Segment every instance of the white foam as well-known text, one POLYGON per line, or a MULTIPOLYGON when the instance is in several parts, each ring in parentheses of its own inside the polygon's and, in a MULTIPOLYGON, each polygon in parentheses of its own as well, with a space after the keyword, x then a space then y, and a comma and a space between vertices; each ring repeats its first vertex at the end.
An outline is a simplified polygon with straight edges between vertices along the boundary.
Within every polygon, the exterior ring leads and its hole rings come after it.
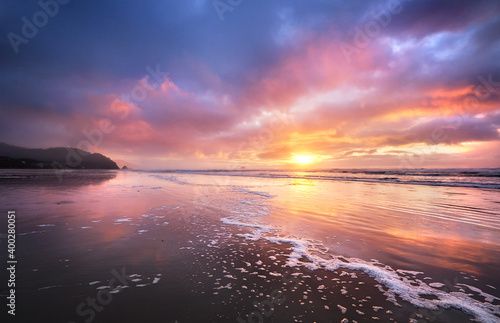
POLYGON ((51 286, 50 286, 38 288, 38 290, 42 290, 54 288, 59 287, 61 287, 61 285, 53 285, 51 286))
MULTIPOLYGON (((387 288, 387 290, 380 288, 389 301, 397 305, 396 295, 415 306, 436 311, 439 307, 447 309, 453 307, 473 316, 480 322, 499 322, 495 315, 500 315, 500 307, 489 302, 493 300, 490 295, 478 290, 474 290, 486 298, 485 303, 476 300, 465 293, 461 292, 448 293, 435 288, 420 281, 406 277, 408 275, 414 276, 424 274, 420 272, 400 269, 395 270, 388 266, 381 267, 378 260, 366 261, 356 258, 347 258, 340 256, 332 256, 332 259, 325 259, 317 255, 320 248, 317 244, 310 241, 293 237, 286 237, 267 235, 263 234, 277 230, 271 226, 243 222, 239 219, 229 218, 221 218, 222 223, 248 227, 257 229, 251 233, 237 235, 250 240, 257 240, 261 238, 277 244, 286 243, 291 245, 291 252, 288 256, 287 266, 304 266, 312 270, 321 268, 332 271, 342 268, 362 271, 387 288), (433 296, 436 299, 428 299, 422 295, 433 296), (304 257, 309 262, 300 261, 304 257)), ((341 290, 342 294, 348 294, 345 288, 341 290)))
POLYGON ((153 177, 157 178, 171 182, 181 185, 189 185, 192 184, 181 180, 180 180, 175 176, 157 175, 150 175, 153 177))
POLYGON ((231 283, 228 283, 228 284, 224 286, 215 287, 213 288, 217 290, 224 289, 232 289, 231 283))
POLYGON ((472 291, 477 293, 481 296, 484 297, 486 302, 492 303, 496 300, 499 300, 500 302, 500 298, 498 298, 492 295, 482 291, 482 290, 476 287, 461 283, 457 283, 457 285, 463 286, 466 287, 472 291))
MULTIPOLYGON (((292 252, 289 256, 288 265, 295 266, 300 264, 311 266, 307 263, 299 261, 300 257, 305 257, 320 268, 331 270, 336 270, 340 268, 344 268, 352 270, 359 270, 364 272, 389 289, 383 292, 388 300, 397 305, 396 295, 415 306, 437 311, 438 307, 447 308, 453 307, 472 315, 481 322, 494 322, 499 320, 494 314, 500 315, 500 307, 492 304, 487 301, 494 301, 489 295, 477 289, 473 290, 479 293, 486 298, 486 303, 478 301, 466 294, 461 292, 448 293, 432 287, 422 282, 418 282, 397 274, 399 273, 388 266, 382 267, 377 266, 378 262, 373 263, 355 258, 347 258, 336 256, 328 260, 322 258, 309 252, 308 248, 310 243, 304 240, 273 237, 265 238, 271 242, 275 241, 284 242, 292 244, 292 252), (424 298, 423 295, 431 295, 437 298, 433 299, 424 298), (419 286, 413 286, 416 282, 419 286)), ((419 272, 411 272, 411 274, 422 274, 419 272)))
MULTIPOLYGON (((27 232, 19 233, 18 235, 20 236, 32 234, 38 233, 49 232, 47 231, 30 231, 32 232, 27 232)), ((68 230, 70 230, 69 228, 68 230)))
POLYGON ((95 289, 100 290, 105 289, 109 289, 112 287, 110 286, 104 285, 106 286, 100 286, 95 289))
MULTIPOLYGON (((296 266, 303 266, 311 270, 322 269, 333 271, 341 268, 353 271, 363 271, 381 285, 376 285, 381 292, 394 304, 399 305, 396 300, 397 296, 417 307, 433 310, 440 308, 455 308, 473 316, 480 322, 499 322, 497 315, 500 315, 500 306, 491 303, 498 298, 483 292, 479 288, 464 286, 484 297, 486 302, 479 301, 464 292, 447 292, 437 289, 443 286, 436 283, 427 284, 414 277, 425 274, 423 272, 399 269, 396 270, 375 260, 367 261, 356 258, 348 258, 337 255, 328 255, 330 258, 323 258, 318 254, 325 254, 326 247, 320 243, 295 237, 272 235, 279 230, 269 225, 264 225, 254 221, 248 222, 250 216, 269 214, 266 212, 260 213, 248 209, 250 203, 240 203, 244 206, 233 207, 232 213, 237 215, 220 219, 223 223, 255 229, 250 233, 238 234, 238 236, 255 241, 261 238, 277 244, 287 243, 291 245, 286 264, 291 267, 296 266)), ((270 198, 274 196, 266 193, 241 188, 239 192, 256 195, 262 198, 270 198)), ((340 293, 345 294, 349 293, 344 286, 340 293)), ((347 273, 354 279, 355 273, 347 273)), ((266 278, 263 274, 257 277, 266 278)), ((357 314, 365 314, 361 312, 357 314)))
POLYGON ((424 274, 423 272, 407 270, 397 269, 396 271, 399 273, 403 274, 407 274, 415 276, 420 274, 424 274))
POLYGON ((276 196, 264 192, 256 191, 252 191, 248 189, 242 188, 241 187, 238 191, 243 193, 257 195, 266 198, 272 198, 276 196))
POLYGON ((132 218, 124 218, 120 219, 117 219, 113 222, 128 222, 132 221, 132 218))

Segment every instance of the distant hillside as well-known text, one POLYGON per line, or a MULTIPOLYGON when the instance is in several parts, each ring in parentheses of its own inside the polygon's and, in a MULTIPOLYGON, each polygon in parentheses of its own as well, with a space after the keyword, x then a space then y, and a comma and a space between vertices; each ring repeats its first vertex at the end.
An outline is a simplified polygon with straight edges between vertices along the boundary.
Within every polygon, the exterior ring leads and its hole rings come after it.
POLYGON ((3 143, 0 143, 0 168, 51 168, 55 167, 62 168, 91 169, 119 169, 116 163, 104 155, 97 153, 91 153, 75 148, 63 148, 63 147, 43 149, 32 149, 14 146, 3 143))

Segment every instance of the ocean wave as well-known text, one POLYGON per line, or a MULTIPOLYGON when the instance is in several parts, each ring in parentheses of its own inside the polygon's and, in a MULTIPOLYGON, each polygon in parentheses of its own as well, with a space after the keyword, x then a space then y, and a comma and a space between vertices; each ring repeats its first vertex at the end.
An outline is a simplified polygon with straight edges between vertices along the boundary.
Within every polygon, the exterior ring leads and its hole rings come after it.
POLYGON ((301 179, 331 181, 350 181, 376 183, 382 183, 416 185, 459 187, 466 187, 488 189, 500 189, 500 169, 436 169, 414 170, 362 170, 358 169, 350 170, 336 170, 312 170, 306 171, 284 170, 240 170, 236 171, 232 170, 175 170, 153 171, 156 173, 170 173, 170 176, 160 175, 154 175, 160 178, 180 184, 189 184, 175 177, 175 174, 194 174, 218 176, 216 175, 260 178, 283 179, 301 179))

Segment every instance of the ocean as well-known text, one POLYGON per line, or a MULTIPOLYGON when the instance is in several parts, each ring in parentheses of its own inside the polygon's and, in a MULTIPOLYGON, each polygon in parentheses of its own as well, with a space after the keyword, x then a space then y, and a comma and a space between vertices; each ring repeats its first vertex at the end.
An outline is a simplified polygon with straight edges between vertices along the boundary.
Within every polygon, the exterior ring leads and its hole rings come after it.
MULTIPOLYGON (((5 264, 11 253, 6 233, 11 215, 15 218, 15 316, 7 312, 12 308, 4 305, 1 322, 358 322, 500 322, 500 169, 424 169, 402 170, 367 169, 303 170, 240 170, 98 171, 0 170, 1 232, 0 255, 5 264)), ((6 287, 12 272, 3 273, 1 294, 6 303, 11 302, 12 288, 6 287)))

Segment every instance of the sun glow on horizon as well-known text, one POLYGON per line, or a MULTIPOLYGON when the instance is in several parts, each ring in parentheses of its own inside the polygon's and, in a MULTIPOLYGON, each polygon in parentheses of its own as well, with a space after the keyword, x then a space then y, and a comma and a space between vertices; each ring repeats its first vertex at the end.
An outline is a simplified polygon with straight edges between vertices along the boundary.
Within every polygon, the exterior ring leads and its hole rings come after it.
POLYGON ((309 155, 295 155, 295 153, 292 157, 291 161, 294 163, 301 164, 305 165, 310 164, 314 162, 318 159, 317 156, 309 155))

